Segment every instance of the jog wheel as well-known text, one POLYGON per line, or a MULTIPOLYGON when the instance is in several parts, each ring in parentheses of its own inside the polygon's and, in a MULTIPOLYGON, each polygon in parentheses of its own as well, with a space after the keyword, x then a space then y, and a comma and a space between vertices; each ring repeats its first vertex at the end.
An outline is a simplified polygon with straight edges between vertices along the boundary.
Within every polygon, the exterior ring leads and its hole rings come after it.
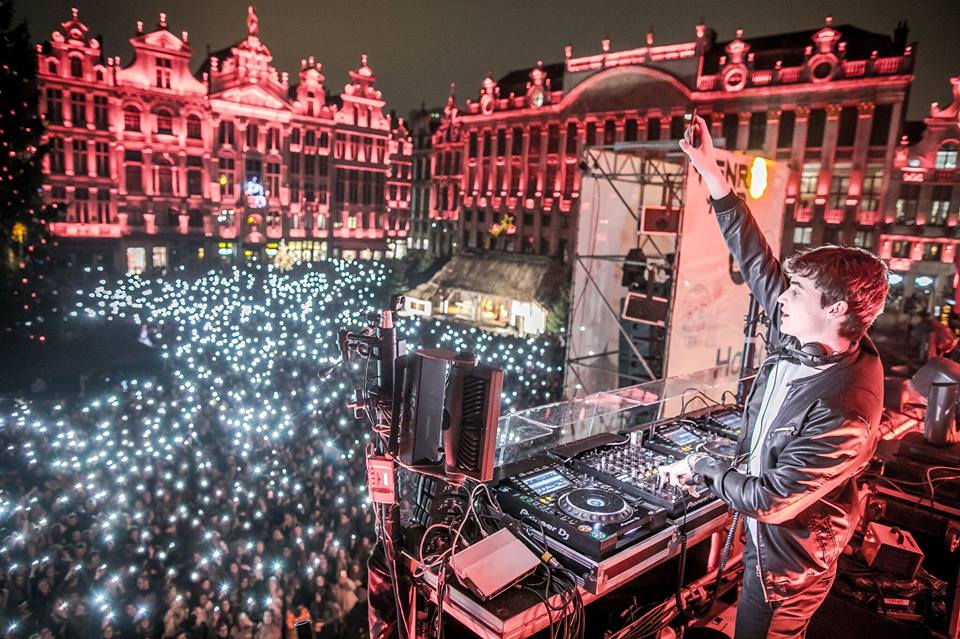
POLYGON ((634 515, 634 510, 623 498, 610 491, 594 488, 579 488, 570 491, 560 497, 558 504, 560 509, 565 513, 579 520, 594 523, 617 523, 625 521, 634 515))
POLYGON ((716 439, 704 443, 700 448, 701 451, 717 459, 725 461, 732 462, 735 456, 736 450, 736 443, 731 441, 716 439))

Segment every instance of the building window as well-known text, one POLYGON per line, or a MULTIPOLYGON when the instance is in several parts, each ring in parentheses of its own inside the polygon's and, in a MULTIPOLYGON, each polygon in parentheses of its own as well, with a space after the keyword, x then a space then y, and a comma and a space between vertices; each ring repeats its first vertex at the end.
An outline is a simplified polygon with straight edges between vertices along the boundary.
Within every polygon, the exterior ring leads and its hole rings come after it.
POLYGON ((895 213, 895 223, 900 224, 915 224, 917 205, 919 197, 920 188, 919 184, 905 184, 901 184, 900 194, 896 202, 895 213))
POLYGON ((81 223, 87 223, 91 221, 89 218, 89 189, 85 188, 77 188, 74 195, 74 221, 81 223))
POLYGON ((83 78, 83 62, 81 58, 76 56, 70 58, 70 72, 72 77, 77 78, 83 78))
POLYGON ((245 162, 245 179, 248 181, 255 179, 262 184, 262 161, 257 158, 250 158, 248 157, 245 162))
POLYGON ((873 249, 874 241, 874 233, 871 231, 863 230, 859 230, 854 232, 853 245, 856 247, 867 249, 873 249))
POLYGON ((686 126, 686 121, 683 115, 675 115, 671 117, 670 124, 670 139, 682 139, 686 126))
POLYGON ((280 163, 267 163, 267 180, 266 184, 267 194, 268 197, 279 197, 280 187, 280 163))
POLYGON ((85 127, 87 123, 86 112, 86 94, 77 92, 71 92, 70 96, 72 125, 75 127, 85 127))
POLYGON ((942 247, 940 243, 932 242, 928 242, 923 244, 923 252, 922 261, 939 261, 941 258, 941 251, 942 247))
POLYGON ((65 158, 64 141, 62 138, 52 137, 49 142, 50 147, 49 151, 50 165, 50 172, 56 174, 62 174, 65 170, 65 158))
POLYGON ((558 153, 559 149, 559 127, 554 124, 548 126, 547 151, 548 153, 553 154, 558 153))
POLYGON ((469 140, 467 144, 467 157, 473 158, 477 157, 477 135, 476 131, 472 131, 470 134, 469 140))
POLYGON ((496 137, 496 141, 495 156, 504 156, 506 153, 506 130, 501 128, 497 130, 496 137))
POLYGON ((870 146, 886 146, 888 139, 892 116, 893 104, 876 104, 871 125, 870 146))
POLYGON ((616 141, 616 122, 613 120, 608 120, 604 123, 603 136, 603 144, 607 146, 613 145, 616 141))
POLYGON ((891 257, 904 258, 909 258, 911 251, 911 241, 897 240, 892 243, 891 252, 891 257))
POLYGON ((191 114, 186 118, 186 127, 187 137, 190 139, 202 139, 202 124, 200 119, 197 115, 191 114))
POLYGON ((46 95, 47 103, 46 120, 51 124, 63 124, 63 92, 59 89, 46 89, 46 95))
POLYGON ((725 149, 735 149, 737 144, 737 140, 739 129, 739 113, 728 113, 724 115, 722 127, 722 135, 725 140, 725 149))
POLYGON ((524 136, 522 128, 517 127, 513 129, 512 136, 512 147, 511 152, 514 157, 518 157, 522 155, 523 151, 523 144, 524 136))
POLYGON ((597 124, 594 122, 590 122, 586 125, 585 142, 585 146, 593 146, 596 144, 597 132, 597 124))
POLYGON ((159 158, 156 163, 156 193, 163 195, 174 195, 174 168, 171 160, 164 158, 159 158))
POLYGON ((258 147, 258 128, 256 124, 248 124, 246 131, 246 145, 248 149, 252 150, 256 150, 258 147))
POLYGON ((781 113, 778 129, 777 140, 777 148, 787 148, 792 147, 794 132, 796 121, 796 113, 793 111, 786 111, 781 113))
POLYGON ((124 155, 124 169, 126 189, 129 194, 143 194, 143 189, 142 163, 143 161, 141 151, 127 150, 124 155))
POLYGON ((222 121, 218 128, 218 145, 228 145, 232 146, 235 145, 235 127, 233 121, 222 121))
POLYGON ((926 223, 931 226, 941 226, 945 225, 948 217, 953 188, 951 185, 937 185, 933 187, 932 193, 930 213, 926 223))
POLYGON ((808 125, 806 144, 806 148, 818 148, 822 146, 826 121, 826 111, 822 108, 815 108, 810 110, 808 125))
POLYGON ((867 168, 864 177, 862 189, 861 210, 868 211, 877 211, 879 208, 879 200, 883 176, 883 172, 882 167, 873 166, 867 168))
POLYGON ((539 163, 539 159, 542 149, 542 134, 540 128, 535 126, 529 128, 529 140, 527 156, 533 162, 539 163))
POLYGON ((848 106, 842 108, 839 119, 837 145, 840 147, 850 147, 854 145, 858 118, 858 108, 854 106, 848 106))
MULTIPOLYGON (((638 141, 638 123, 636 118, 630 118, 625 121, 624 132, 624 141, 633 142, 638 141)), ((541 251, 541 253, 545 253, 545 251, 541 251)))
POLYGON ((97 142, 95 145, 95 151, 96 173, 98 177, 110 177, 109 148, 109 144, 105 142, 97 142))
POLYGON ((274 128, 269 128, 267 131, 266 146, 266 150, 269 151, 275 150, 279 148, 279 132, 274 128))
POLYGON ((650 141, 655 141, 660 139, 661 135, 661 121, 659 116, 653 116, 648 118, 647 125, 647 139, 650 141))
POLYGON ((95 128, 99 130, 108 130, 108 100, 106 96, 96 95, 93 99, 94 123, 95 128))
POLYGON ((315 131, 311 129, 306 131, 305 137, 305 141, 304 139, 305 146, 312 146, 310 147, 316 146, 316 135, 315 131))
POLYGON ((767 123, 767 116, 766 111, 758 111, 751 113, 749 125, 748 149, 762 149, 765 141, 767 123))
POLYGON ((812 227, 806 226, 798 226, 793 229, 793 242, 795 247, 809 246, 812 242, 812 227))
POLYGON ((85 140, 72 140, 72 148, 73 170, 75 176, 85 176, 89 174, 88 157, 88 146, 85 140))
POLYGON ((97 218, 95 221, 102 224, 110 223, 111 219, 110 212, 110 193, 109 189, 98 189, 97 194, 97 218))
POLYGON ((836 167, 834 173, 831 178, 831 182, 829 198, 829 208, 834 209, 844 209, 849 189, 850 176, 848 172, 850 168, 844 168, 836 167))
POLYGON ((837 246, 842 245, 842 233, 840 228, 832 226, 825 226, 824 231, 823 244, 837 246))
POLYGON ((162 58, 156 58, 156 87, 166 89, 171 89, 172 59, 162 58))
POLYGON ((937 151, 935 159, 935 169, 956 169, 958 164, 958 144, 950 142, 942 145, 937 151))
POLYGON ((125 131, 137 132, 141 131, 141 114, 139 109, 131 105, 124 108, 124 127, 125 131))
POLYGON ((154 246, 152 250, 152 264, 154 268, 163 269, 168 266, 167 255, 167 247, 163 246, 154 246))
POLYGON ((195 156, 188 156, 186 160, 187 168, 187 196, 202 196, 202 169, 203 161, 201 157, 195 156))
POLYGON ((131 274, 138 274, 143 273, 146 267, 146 250, 142 247, 129 247, 126 252, 127 254, 127 271, 131 274))
POLYGON ((816 196, 817 186, 819 177, 820 163, 808 163, 803 165, 800 183, 800 201, 801 207, 806 208, 811 206, 816 196))
POLYGON ((162 109, 157 111, 156 115, 157 119, 157 133, 171 135, 173 134, 173 115, 168 109, 162 109))
POLYGON ((291 132, 290 143, 296 145, 300 144, 301 138, 301 132, 299 128, 294 128, 291 132))

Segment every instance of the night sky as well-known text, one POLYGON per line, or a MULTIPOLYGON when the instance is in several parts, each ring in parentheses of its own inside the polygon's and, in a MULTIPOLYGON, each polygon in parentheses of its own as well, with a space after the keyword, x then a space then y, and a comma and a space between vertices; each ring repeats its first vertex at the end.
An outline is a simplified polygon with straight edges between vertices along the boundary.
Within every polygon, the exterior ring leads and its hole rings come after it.
MULTIPOLYGON (((563 60, 563 45, 572 42, 575 56, 599 52, 601 38, 610 35, 613 51, 644 45, 647 29, 654 28, 657 45, 691 40, 699 18, 716 31, 721 42, 732 38, 737 27, 744 28, 746 37, 817 28, 830 13, 836 24, 850 23, 873 32, 891 34, 899 18, 909 20, 909 40, 918 42, 918 63, 907 116, 918 120, 928 113, 930 101, 950 102, 949 77, 960 74, 960 0, 827 2, 823 0, 701 1, 556 0, 552 3, 529 0, 385 0, 373 1, 271 0, 258 3, 261 37, 271 49, 277 69, 289 71, 293 82, 301 59, 313 54, 323 64, 329 93, 338 94, 346 81, 348 69, 357 67, 360 52, 367 52, 388 107, 404 114, 424 103, 429 107, 444 104, 450 81, 456 81, 459 102, 476 97, 485 72, 492 69, 497 77, 513 69, 532 66, 539 57, 548 63, 563 60)), ((16 0, 18 14, 26 18, 35 41, 45 40, 75 5, 93 34, 102 34, 107 55, 119 55, 125 64, 133 54, 127 41, 134 33, 136 20, 143 20, 146 28, 156 24, 160 11, 166 11, 171 32, 188 31, 194 52, 193 69, 200 64, 208 43, 213 51, 230 45, 244 36, 247 0, 16 0)))

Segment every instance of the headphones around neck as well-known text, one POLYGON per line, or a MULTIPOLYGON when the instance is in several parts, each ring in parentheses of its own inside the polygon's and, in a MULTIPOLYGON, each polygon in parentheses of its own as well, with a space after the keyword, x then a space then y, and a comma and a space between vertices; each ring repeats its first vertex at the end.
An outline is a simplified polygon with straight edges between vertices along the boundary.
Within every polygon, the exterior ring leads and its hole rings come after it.
MULTIPOLYGON (((785 345, 781 350, 782 353, 781 358, 795 362, 805 366, 818 367, 839 362, 849 355, 850 351, 846 351, 841 353, 828 354, 821 344, 811 342, 803 345, 798 348, 791 345, 785 345)), ((795 339, 793 343, 798 343, 795 339)))

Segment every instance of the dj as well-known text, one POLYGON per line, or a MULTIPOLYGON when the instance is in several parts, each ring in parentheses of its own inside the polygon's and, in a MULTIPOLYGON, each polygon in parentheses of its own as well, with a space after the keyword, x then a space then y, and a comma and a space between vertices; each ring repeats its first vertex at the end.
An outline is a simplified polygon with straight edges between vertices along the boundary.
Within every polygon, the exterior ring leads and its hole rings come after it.
POLYGON ((750 289, 772 321, 767 340, 771 353, 761 365, 744 411, 742 432, 734 465, 697 452, 659 472, 674 485, 687 486, 699 475, 714 493, 746 518, 748 536, 744 556, 744 581, 737 608, 735 638, 744 639, 767 637, 804 637, 809 620, 825 598, 835 578, 838 557, 852 536, 860 515, 855 478, 874 453, 882 408, 883 372, 878 352, 865 333, 882 310, 888 290, 886 265, 872 253, 856 248, 825 246, 795 254, 782 265, 773 254, 744 200, 734 194, 717 164, 708 127, 702 118, 695 117, 680 145, 709 188, 721 232, 750 289))

